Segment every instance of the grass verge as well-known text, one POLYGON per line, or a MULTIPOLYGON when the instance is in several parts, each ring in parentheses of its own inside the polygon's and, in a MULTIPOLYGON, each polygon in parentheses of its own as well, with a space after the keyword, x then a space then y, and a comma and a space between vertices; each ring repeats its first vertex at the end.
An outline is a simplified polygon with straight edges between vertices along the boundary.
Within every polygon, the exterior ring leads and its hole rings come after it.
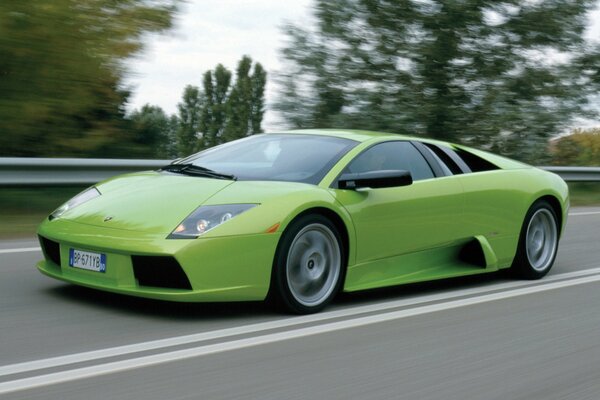
POLYGON ((600 182, 569 182, 571 206, 600 206, 600 182))
POLYGON ((33 188, 4 188, 0 189, 0 239, 30 237, 34 236, 38 225, 54 210, 66 201, 78 193, 85 189, 85 187, 55 187, 33 188))

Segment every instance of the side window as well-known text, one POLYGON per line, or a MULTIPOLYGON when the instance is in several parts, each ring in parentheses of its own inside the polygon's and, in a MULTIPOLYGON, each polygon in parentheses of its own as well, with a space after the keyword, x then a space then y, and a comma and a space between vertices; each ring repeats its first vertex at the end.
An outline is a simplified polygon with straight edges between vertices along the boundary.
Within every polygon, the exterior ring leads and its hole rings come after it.
POLYGON ((448 169, 455 175, 464 173, 488 171, 499 169, 496 165, 474 154, 459 148, 453 148, 426 143, 423 143, 440 162, 443 169, 448 169))
POLYGON ((441 165, 451 171, 451 175, 456 175, 464 173, 464 172, 455 160, 451 156, 450 150, 448 147, 446 152, 439 146, 427 143, 424 143, 425 145, 442 163, 441 165))
POLYGON ((443 160, 429 147, 425 145, 422 146, 424 152, 425 150, 435 161, 435 162, 441 169, 444 177, 445 176, 450 176, 455 174, 449 169, 449 168, 443 160))
POLYGON ((462 149, 457 149, 455 150, 458 155, 468 166, 472 172, 478 172, 494 170, 500 169, 499 167, 492 163, 474 154, 469 152, 462 149))
POLYGON ((347 167, 347 171, 353 173, 360 173, 378 170, 406 170, 411 172, 413 180, 433 179, 434 175, 429 165, 425 159, 411 143, 404 141, 393 141, 391 142, 386 142, 375 145, 357 156, 347 167))

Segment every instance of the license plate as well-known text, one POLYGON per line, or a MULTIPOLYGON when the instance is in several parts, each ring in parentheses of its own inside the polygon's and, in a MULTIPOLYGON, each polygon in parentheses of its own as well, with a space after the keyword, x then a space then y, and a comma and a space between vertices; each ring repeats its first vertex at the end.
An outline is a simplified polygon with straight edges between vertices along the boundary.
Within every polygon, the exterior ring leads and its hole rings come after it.
POLYGON ((82 269, 104 273, 106 270, 106 254, 83 251, 71 248, 69 252, 69 266, 82 269))

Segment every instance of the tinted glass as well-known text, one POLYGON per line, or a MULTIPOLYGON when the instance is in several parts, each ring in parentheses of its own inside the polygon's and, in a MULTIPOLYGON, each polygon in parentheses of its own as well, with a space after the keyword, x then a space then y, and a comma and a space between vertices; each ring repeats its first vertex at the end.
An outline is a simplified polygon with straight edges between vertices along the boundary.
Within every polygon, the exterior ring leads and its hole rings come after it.
POLYGON ((358 143, 352 140, 327 136, 288 134, 270 134, 266 135, 257 135, 227 143, 190 156, 177 163, 190 163, 222 173, 235 175, 240 180, 269 180, 299 182, 317 184, 337 161, 348 151, 358 143))
POLYGON ((472 172, 480 172, 494 170, 500 169, 496 165, 474 154, 469 152, 462 149, 456 149, 455 151, 460 158, 465 162, 472 172))
POLYGON ((406 170, 411 172, 413 180, 419 180, 433 178, 434 175, 426 160, 411 143, 402 141, 395 141, 377 144, 358 155, 347 167, 348 172, 355 173, 359 173, 378 170, 406 170))
POLYGON ((424 149, 429 152, 438 164, 442 170, 445 176, 449 176, 453 175, 453 173, 444 162, 430 147, 424 145, 424 149))
MULTIPOLYGON (((462 170, 459 166, 449 155, 449 154, 443 151, 442 148, 432 144, 424 143, 427 147, 435 155, 441 160, 441 165, 446 168, 450 170, 453 175, 463 174, 462 170)), ((452 151, 448 148, 445 148, 449 151, 452 151)))

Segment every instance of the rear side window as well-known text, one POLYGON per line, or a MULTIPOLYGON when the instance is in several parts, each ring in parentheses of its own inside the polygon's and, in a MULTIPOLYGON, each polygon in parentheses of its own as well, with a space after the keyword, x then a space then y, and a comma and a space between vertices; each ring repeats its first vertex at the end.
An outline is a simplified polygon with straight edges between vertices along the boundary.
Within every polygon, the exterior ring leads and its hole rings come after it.
POLYGON ((455 151, 462 160, 468 165, 472 172, 478 172, 494 170, 500 169, 499 167, 492 163, 474 154, 469 152, 462 149, 455 149, 455 151))
MULTIPOLYGON (((423 143, 434 155, 437 159, 441 161, 442 165, 442 169, 446 170, 446 169, 450 171, 452 175, 456 175, 461 174, 465 172, 451 156, 445 151, 441 147, 431 144, 427 143, 423 143)), ((448 151, 452 151, 449 149, 448 147, 448 151)))
POLYGON ((411 173, 413 180, 420 180, 434 178, 433 172, 426 160, 414 146, 410 142, 402 141, 392 141, 377 144, 369 148, 357 156, 347 167, 347 171, 351 173, 361 173, 379 170, 406 170, 411 173))
POLYGON ((442 169, 446 170, 445 166, 454 175, 472 172, 480 172, 500 169, 499 167, 481 157, 462 149, 451 148, 446 146, 440 146, 428 143, 423 143, 434 155, 437 159, 443 163, 442 169))

